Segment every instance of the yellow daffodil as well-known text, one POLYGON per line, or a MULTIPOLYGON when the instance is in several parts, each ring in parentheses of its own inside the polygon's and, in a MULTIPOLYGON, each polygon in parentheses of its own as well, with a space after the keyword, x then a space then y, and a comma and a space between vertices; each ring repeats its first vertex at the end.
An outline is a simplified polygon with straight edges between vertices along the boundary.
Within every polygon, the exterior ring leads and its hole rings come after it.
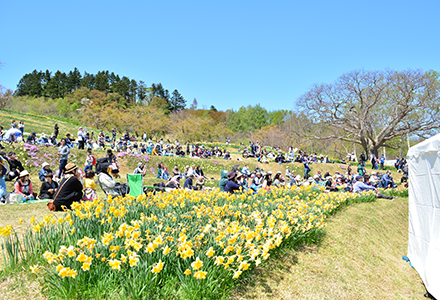
POLYGON ((109 265, 113 268, 111 269, 117 270, 121 270, 121 261, 117 260, 109 260, 109 265))
POLYGON ((164 264, 160 259, 159 262, 153 266, 152 271, 150 272, 155 273, 160 273, 158 272, 162 271, 164 264))
POLYGON ((199 270, 201 271, 196 272, 194 275, 195 278, 201 280, 201 279, 205 279, 207 274, 208 273, 203 271, 199 270))
POLYGON ((196 261, 194 261, 191 265, 191 266, 193 269, 194 270, 199 270, 203 265, 203 261, 200 260, 198 256, 196 259, 196 261))
POLYGON ((210 247, 206 253, 207 256, 212 257, 214 255, 215 251, 214 252, 213 247, 210 247))
POLYGON ((32 273, 37 274, 39 272, 40 266, 36 265, 32 266, 30 266, 30 269, 32 273))

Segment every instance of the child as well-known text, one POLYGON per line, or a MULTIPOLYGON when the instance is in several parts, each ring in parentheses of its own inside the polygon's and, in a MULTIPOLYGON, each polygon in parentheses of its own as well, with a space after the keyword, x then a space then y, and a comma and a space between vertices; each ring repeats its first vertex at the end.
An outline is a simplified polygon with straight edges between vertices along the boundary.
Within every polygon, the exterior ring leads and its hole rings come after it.
POLYGON ((85 167, 84 171, 87 172, 89 170, 93 170, 93 166, 95 166, 96 162, 96 158, 92 154, 92 150, 90 147, 87 151, 87 156, 86 161, 84 165, 85 165, 85 167))
POLYGON ((84 182, 84 195, 83 200, 94 200, 98 198, 97 196, 96 189, 96 184, 94 180, 94 178, 95 174, 93 170, 87 170, 84 182))

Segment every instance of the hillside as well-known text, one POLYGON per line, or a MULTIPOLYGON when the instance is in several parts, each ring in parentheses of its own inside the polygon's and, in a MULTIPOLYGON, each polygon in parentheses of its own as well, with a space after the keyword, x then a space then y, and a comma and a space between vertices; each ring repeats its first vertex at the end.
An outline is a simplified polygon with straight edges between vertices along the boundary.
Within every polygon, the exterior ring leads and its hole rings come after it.
MULTIPOLYGON (((371 203, 355 204, 341 210, 329 219, 326 234, 316 245, 303 245, 299 248, 286 250, 279 254, 277 258, 243 278, 237 289, 229 296, 232 299, 418 299, 425 292, 418 274, 400 258, 406 254, 408 222, 407 198, 400 198, 394 201, 379 201, 371 203)), ((147 164, 148 171, 143 184, 151 184, 162 180, 156 179, 157 163, 162 162, 171 170, 176 164, 182 171, 186 165, 200 165, 208 178, 214 178, 207 182, 207 186, 218 186, 221 169, 230 170, 235 164, 242 168, 246 163, 252 170, 257 166, 273 172, 281 171, 284 175, 287 164, 272 163, 262 165, 254 159, 238 161, 240 154, 236 145, 217 144, 231 152, 233 160, 215 159, 198 159, 149 156, 147 164)), ((41 220, 48 212, 46 203, 11 205, 0 206, 0 227, 8 224, 19 228, 20 218, 27 222, 32 216, 41 220)), ((16 277, 9 281, 1 283, 0 298, 9 299, 21 299, 26 296, 35 299, 42 298, 38 284, 25 277, 16 277)), ((52 128, 53 120, 38 116, 11 114, 7 117, 20 120, 19 116, 26 117, 25 124, 32 130, 39 128, 44 131, 52 128)), ((126 182, 126 173, 131 173, 137 165, 139 157, 127 155, 118 158, 121 171, 120 182, 126 182)), ((311 164, 311 174, 329 171, 332 175, 337 171, 344 172, 346 165, 336 164, 311 164)), ((53 170, 57 169, 56 147, 39 147, 38 157, 49 157, 53 170)), ((81 166, 85 159, 85 152, 74 148, 70 160, 81 166)), ((38 171, 40 167, 32 164, 25 169, 29 169, 35 189, 39 189, 38 171)), ((21 144, 6 146, 6 151, 16 151, 23 162, 27 159, 27 154, 23 152, 21 144)), ((302 163, 289 164, 290 169, 302 176, 304 172, 302 163)), ((58 122, 68 132, 77 129, 76 125, 58 122)), ((97 150, 94 154, 99 158, 105 155, 105 150, 97 150)), ((393 177, 398 180, 401 176, 393 171, 393 177)), ((98 196, 104 196, 103 192, 98 188, 98 196)), ((8 190, 12 190, 12 184, 8 182, 8 190)))
POLYGON ((399 198, 393 201, 378 200, 372 203, 363 203, 350 206, 340 211, 330 219, 326 228, 326 234, 317 245, 304 246, 296 250, 288 250, 266 267, 251 275, 235 292, 231 299, 271 299, 275 300, 288 299, 423 299, 423 295, 426 291, 418 274, 402 257, 407 255, 408 228, 408 198, 399 198))

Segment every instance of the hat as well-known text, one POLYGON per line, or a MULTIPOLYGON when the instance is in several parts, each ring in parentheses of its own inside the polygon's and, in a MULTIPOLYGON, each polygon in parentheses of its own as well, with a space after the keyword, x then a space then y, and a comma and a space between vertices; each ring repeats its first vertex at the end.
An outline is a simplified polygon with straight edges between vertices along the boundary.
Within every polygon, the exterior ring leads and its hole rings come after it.
POLYGON ((281 171, 277 171, 276 175, 277 174, 282 174, 281 171))
POLYGON ((308 180, 309 183, 313 182, 315 180, 311 177, 309 177, 308 180))
POLYGON ((391 171, 389 170, 388 169, 386 173, 390 173, 391 175, 391 171))
POLYGON ((313 179, 314 178, 315 179, 319 179, 319 175, 314 175, 313 179))
POLYGON ((79 127, 79 129, 83 129, 83 127, 79 127))
POLYGON ((34 131, 33 130, 32 135, 36 135, 36 132, 34 131))
POLYGON ((29 174, 29 172, 25 170, 21 172, 20 173, 19 178, 26 176, 30 175, 29 174))
POLYGON ((243 174, 239 172, 237 172, 236 177, 239 178, 243 176, 243 174))
POLYGON ((227 176, 228 180, 233 179, 236 175, 236 173, 232 171, 230 172, 229 172, 227 176))
POLYGON ((138 165, 139 168, 142 164, 143 166, 143 162, 139 162, 138 165))
POLYGON ((76 164, 72 163, 68 163, 65 167, 65 173, 67 173, 71 172, 79 167, 76 164))
POLYGON ((50 165, 46 162, 45 161, 42 165, 43 168, 47 166, 48 166, 50 165))
POLYGON ((298 174, 295 178, 296 181, 300 181, 301 180, 301 176, 299 175, 298 174))
POLYGON ((47 137, 46 136, 45 133, 42 133, 41 136, 43 138, 47 137))
POLYGON ((376 175, 376 172, 374 171, 370 173, 372 174, 370 175, 376 175))
POLYGON ((326 180, 332 180, 333 179, 332 176, 328 176, 327 175, 326 180))
POLYGON ((357 182, 358 181, 361 180, 363 177, 359 175, 358 174, 355 178, 357 182))
POLYGON ((272 175, 272 171, 268 171, 267 173, 268 175, 272 175))

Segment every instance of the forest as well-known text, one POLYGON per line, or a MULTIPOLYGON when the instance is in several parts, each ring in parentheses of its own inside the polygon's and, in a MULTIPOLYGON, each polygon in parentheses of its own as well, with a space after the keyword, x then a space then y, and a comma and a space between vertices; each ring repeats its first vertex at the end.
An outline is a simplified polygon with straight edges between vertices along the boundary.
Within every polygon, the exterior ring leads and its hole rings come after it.
POLYGON ((337 158, 346 157, 347 153, 367 152, 377 155, 385 150, 388 157, 405 154, 410 145, 438 132, 440 112, 439 105, 439 74, 434 71, 411 70, 399 71, 390 70, 378 71, 355 70, 342 75, 332 83, 315 84, 298 99, 292 101, 293 110, 269 110, 259 105, 241 107, 236 110, 219 111, 214 106, 199 108, 196 98, 189 104, 176 88, 171 93, 160 83, 153 83, 149 86, 141 80, 137 80, 108 71, 100 71, 96 75, 75 69, 67 73, 35 70, 23 76, 18 83, 16 91, 2 90, 0 96, 0 108, 10 110, 49 116, 54 118, 108 131, 114 128, 120 133, 130 132, 138 137, 145 132, 153 139, 166 138, 192 142, 197 141, 224 141, 228 136, 234 143, 256 141, 272 146, 278 145, 283 149, 293 146, 310 153, 321 153, 337 158))

